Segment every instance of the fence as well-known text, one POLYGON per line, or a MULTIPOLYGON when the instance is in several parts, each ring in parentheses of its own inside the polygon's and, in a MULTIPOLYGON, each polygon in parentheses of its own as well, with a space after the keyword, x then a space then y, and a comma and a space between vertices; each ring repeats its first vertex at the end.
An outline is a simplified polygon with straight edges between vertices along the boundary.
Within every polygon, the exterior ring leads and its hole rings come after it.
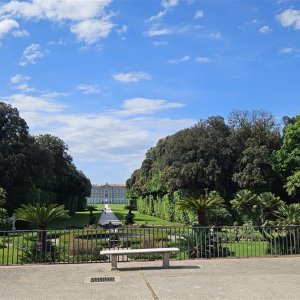
MULTIPOLYGON (((183 227, 150 227, 146 228, 134 227, 125 227, 117 229, 62 230, 34 231, 0 231, 0 265, 24 264, 33 263, 73 263, 106 262, 109 257, 99 255, 101 249, 124 249, 170 247, 177 247, 181 250, 170 257, 176 259, 205 258, 248 257, 290 255, 300 254, 300 225, 298 226, 256 227, 183 227)), ((145 255, 120 256, 119 261, 128 261, 136 259, 156 259, 159 255, 151 254, 145 255)))

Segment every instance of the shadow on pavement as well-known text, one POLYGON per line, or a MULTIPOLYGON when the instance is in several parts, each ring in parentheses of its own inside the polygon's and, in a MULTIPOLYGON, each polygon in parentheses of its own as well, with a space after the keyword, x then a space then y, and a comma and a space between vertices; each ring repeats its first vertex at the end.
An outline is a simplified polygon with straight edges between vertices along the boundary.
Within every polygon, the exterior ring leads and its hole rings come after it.
POLYGON ((158 270, 177 269, 200 269, 200 267, 198 266, 171 266, 167 268, 163 268, 160 266, 156 266, 158 267, 152 266, 154 267, 138 267, 122 268, 118 268, 118 271, 122 271, 120 272, 127 271, 132 271, 149 270, 158 270))

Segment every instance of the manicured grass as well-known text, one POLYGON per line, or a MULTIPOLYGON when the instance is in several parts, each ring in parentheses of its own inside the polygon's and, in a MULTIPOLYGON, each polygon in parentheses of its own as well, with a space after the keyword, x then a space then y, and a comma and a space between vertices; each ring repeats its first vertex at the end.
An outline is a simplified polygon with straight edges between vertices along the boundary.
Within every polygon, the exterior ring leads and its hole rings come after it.
MULTIPOLYGON (((67 219, 58 220, 53 223, 49 224, 49 228, 61 228, 59 229, 74 227, 74 228, 79 227, 83 227, 89 224, 89 211, 84 211, 82 212, 78 212, 74 215, 67 219)), ((175 222, 169 222, 165 220, 152 216, 140 213, 137 211, 133 211, 135 217, 134 219, 136 224, 142 224, 168 226, 183 226, 183 224, 173 223, 175 222)), ((109 204, 111 208, 115 214, 121 221, 125 221, 126 216, 128 212, 128 209, 124 209, 126 205, 122 204, 109 204)), ((96 204, 97 210, 92 213, 96 216, 97 223, 100 218, 102 211, 104 208, 104 204, 96 204)))
MULTIPOLYGON (((48 227, 51 228, 60 228, 58 229, 83 227, 89 224, 89 213, 88 211, 84 211, 82 212, 76 212, 75 215, 74 215, 69 218, 68 218, 57 220, 49 225, 48 227)), ((95 215, 97 221, 97 223, 99 219, 101 214, 101 211, 98 210, 93 212, 94 216, 95 215)))
MULTIPOLYGON (((132 212, 135 216, 134 220, 136 224, 140 224, 157 225, 163 225, 167 226, 171 225, 176 226, 183 226, 183 224, 179 224, 174 222, 170 222, 156 217, 140 213, 141 212, 136 211, 132 211, 132 212)), ((113 211, 118 218, 122 221, 124 221, 128 212, 128 209, 124 209, 125 205, 123 204, 110 204, 110 206, 113 211)))
POLYGON ((233 255, 234 252, 234 256, 239 257, 251 257, 264 256, 268 255, 267 250, 268 246, 268 242, 266 241, 239 241, 239 243, 225 243, 224 242, 223 247, 228 247, 228 248, 233 255))

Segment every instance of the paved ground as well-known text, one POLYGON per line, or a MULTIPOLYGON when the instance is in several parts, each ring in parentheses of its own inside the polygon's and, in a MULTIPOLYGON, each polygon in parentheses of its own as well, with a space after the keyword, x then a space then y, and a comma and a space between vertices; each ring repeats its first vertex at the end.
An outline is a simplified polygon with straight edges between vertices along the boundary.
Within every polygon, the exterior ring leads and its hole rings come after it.
POLYGON ((274 299, 283 300, 300 299, 300 256, 285 258, 266 258, 201 260, 171 261, 171 267, 167 269, 161 269, 161 261, 139 262, 128 262, 118 263, 119 271, 110 271, 110 263, 96 263, 77 265, 12 266, 0 267, 0 299, 31 299, 70 299, 74 300, 81 299, 127 299, 131 300, 140 299, 146 300, 207 299, 236 299, 263 300, 274 299), (112 276, 116 277, 116 282, 86 283, 90 277, 102 277, 104 276, 112 276))
POLYGON ((110 222, 115 225, 117 225, 121 224, 120 220, 119 220, 108 205, 109 204, 105 204, 104 209, 101 215, 98 223, 101 225, 109 224, 110 222))

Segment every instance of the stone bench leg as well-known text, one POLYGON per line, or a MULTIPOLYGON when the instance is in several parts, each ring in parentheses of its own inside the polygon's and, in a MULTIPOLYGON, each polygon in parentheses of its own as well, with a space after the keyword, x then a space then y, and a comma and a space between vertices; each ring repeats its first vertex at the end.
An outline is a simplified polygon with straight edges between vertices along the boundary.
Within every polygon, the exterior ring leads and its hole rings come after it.
POLYGON ((164 253, 163 254, 163 263, 162 267, 164 268, 168 268, 169 266, 169 261, 170 253, 166 252, 164 253))
POLYGON ((111 270, 117 270, 117 260, 118 256, 116 255, 111 255, 111 270))

